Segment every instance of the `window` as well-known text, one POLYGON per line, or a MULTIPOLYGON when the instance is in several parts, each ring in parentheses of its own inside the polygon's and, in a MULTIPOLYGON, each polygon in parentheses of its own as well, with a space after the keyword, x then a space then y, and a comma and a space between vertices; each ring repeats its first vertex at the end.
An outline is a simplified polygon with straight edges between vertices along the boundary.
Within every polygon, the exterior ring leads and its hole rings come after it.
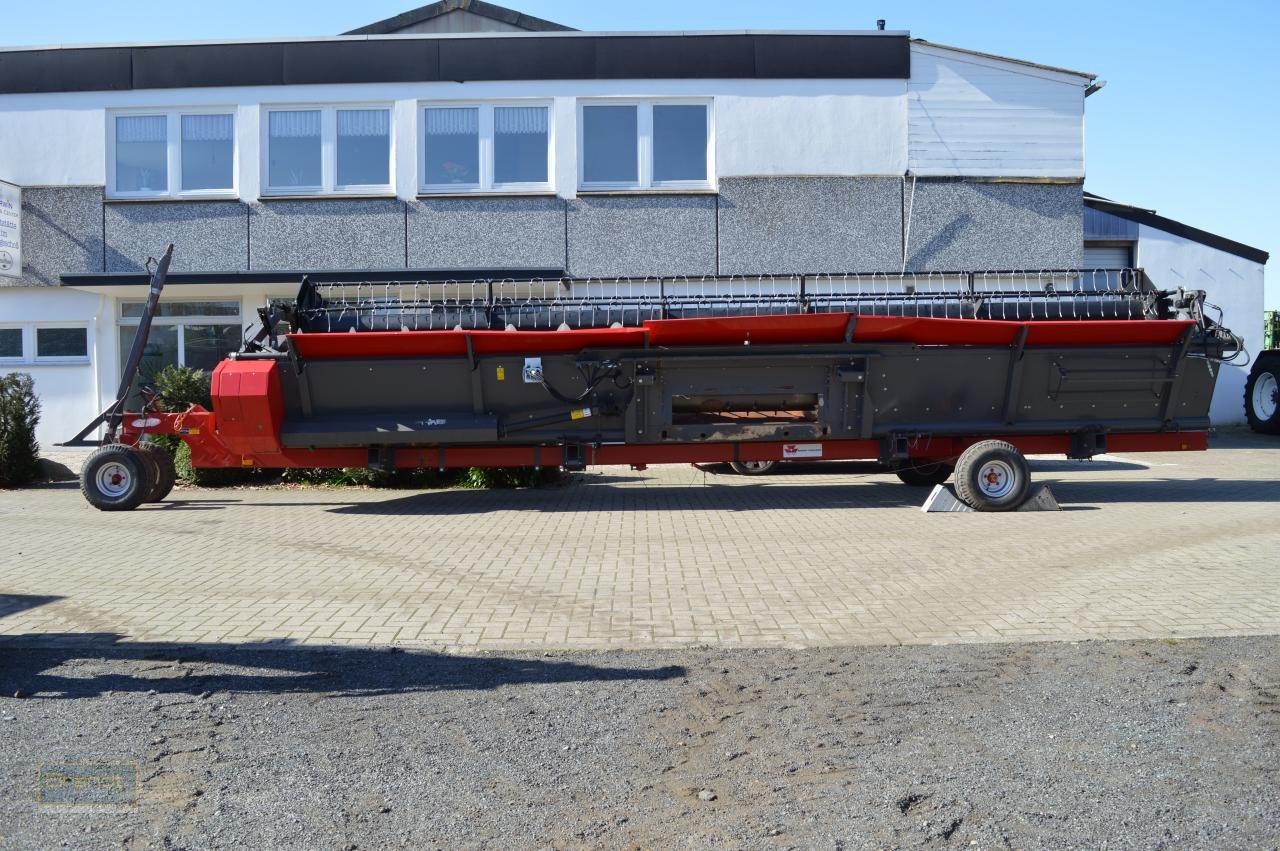
POLYGON ((6 327, 0 329, 0 362, 13 361, 21 361, 24 357, 24 333, 22 327, 6 327))
MULTIPOLYGON (((234 301, 162 302, 158 306, 139 368, 138 383, 148 384, 158 371, 169 364, 211 371, 228 353, 240 350, 243 333, 240 318, 240 302, 234 301)), ((122 369, 132 347, 145 302, 121 302, 118 332, 120 365, 122 369)), ((131 404, 141 403, 141 399, 131 393, 131 404)))
POLYGON ((88 360, 88 332, 86 327, 36 327, 35 332, 35 360, 41 361, 79 362, 88 360))
POLYGON ((420 188, 423 192, 522 191, 551 191, 551 151, 550 110, 546 104, 427 105, 422 110, 422 171, 420 188))
POLYGON ((265 158, 266 162, 264 194, 292 195, 329 193, 378 194, 391 192, 391 110, 385 107, 268 108, 264 129, 265 158))
POLYGON ((587 102, 582 105, 579 124, 580 184, 583 189, 712 188, 710 109, 706 102, 587 102))
POLYGON ((121 198, 225 196, 235 194, 234 114, 225 110, 180 110, 144 114, 136 113, 112 114, 109 119, 109 158, 108 193, 110 197, 121 198))

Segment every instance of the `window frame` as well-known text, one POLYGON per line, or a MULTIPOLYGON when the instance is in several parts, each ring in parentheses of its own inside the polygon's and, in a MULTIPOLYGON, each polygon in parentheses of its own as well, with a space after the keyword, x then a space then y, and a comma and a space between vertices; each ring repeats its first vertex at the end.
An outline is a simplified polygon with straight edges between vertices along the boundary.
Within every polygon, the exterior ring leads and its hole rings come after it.
POLYGON ((0 331, 17 330, 20 336, 20 354, 16 357, 10 357, 0 356, 0 366, 29 363, 28 353, 32 350, 33 341, 28 339, 34 335, 27 323, 0 323, 0 331))
POLYGON ((366 197, 395 197, 397 129, 395 103, 387 101, 370 102, 274 103, 260 105, 259 135, 260 167, 260 198, 345 196, 366 197), (383 184, 337 185, 337 111, 342 110, 376 110, 387 111, 389 131, 388 154, 388 182, 383 184), (274 187, 270 185, 270 113, 275 112, 303 112, 320 111, 321 127, 321 184, 317 186, 292 186, 274 187))
POLYGON ((415 114, 417 163, 418 170, 417 191, 422 196, 491 194, 550 194, 555 192, 555 116, 553 100, 546 98, 473 100, 421 100, 417 102, 415 114), (426 183, 426 110, 431 108, 454 109, 478 108, 478 133, 480 181, 473 185, 426 183), (501 107, 543 107, 547 114, 547 180, 543 182, 521 182, 499 183, 494 181, 495 161, 495 131, 494 110, 501 107))
POLYGON ((239 197, 240 148, 237 137, 238 113, 235 106, 224 105, 220 106, 136 108, 111 109, 107 113, 107 162, 106 196, 108 200, 188 199, 234 199, 239 197), (188 115, 230 115, 232 122, 232 153, 231 186, 225 188, 186 190, 180 189, 182 158, 181 118, 188 115), (166 118, 166 191, 123 191, 116 188, 117 171, 116 152, 116 118, 137 116, 162 116, 166 118))
MULTIPOLYGON (((178 366, 185 366, 186 356, 185 325, 234 325, 238 327, 242 341, 247 328, 243 298, 219 298, 205 297, 195 298, 164 299, 164 304, 220 302, 237 305, 237 313, 234 317, 229 315, 197 314, 178 316, 153 316, 152 326, 177 326, 177 342, 178 366)), ((115 310, 115 323, 117 340, 121 327, 137 328, 142 317, 125 317, 123 312, 126 305, 145 305, 145 299, 119 298, 115 310)), ((122 360, 126 352, 120 350, 118 357, 122 360)))
POLYGON ((35 365, 83 365, 92 363, 94 344, 89 323, 85 322, 36 322, 29 325, 29 354, 26 362, 35 365), (42 330, 55 330, 58 329, 77 329, 85 331, 86 354, 82 356, 43 356, 39 355, 38 332, 42 330))
POLYGON ((714 104, 713 98, 675 98, 579 98, 576 106, 577 128, 577 176, 579 192, 586 194, 598 192, 703 191, 716 191, 714 104), (675 180, 659 181, 653 179, 653 107, 658 106, 680 106, 704 106, 706 110, 706 178, 702 180, 675 180), (610 181, 589 183, 585 178, 585 108, 592 106, 634 106, 637 110, 637 182, 610 181))

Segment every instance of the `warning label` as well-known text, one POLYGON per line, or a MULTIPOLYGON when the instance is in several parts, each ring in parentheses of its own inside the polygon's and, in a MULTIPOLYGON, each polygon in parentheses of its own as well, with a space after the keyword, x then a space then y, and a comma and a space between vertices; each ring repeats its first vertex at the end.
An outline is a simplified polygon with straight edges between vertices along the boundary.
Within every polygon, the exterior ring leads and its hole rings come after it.
POLYGON ((783 459, 822 458, 822 444, 818 443, 812 444, 785 444, 783 447, 783 459))

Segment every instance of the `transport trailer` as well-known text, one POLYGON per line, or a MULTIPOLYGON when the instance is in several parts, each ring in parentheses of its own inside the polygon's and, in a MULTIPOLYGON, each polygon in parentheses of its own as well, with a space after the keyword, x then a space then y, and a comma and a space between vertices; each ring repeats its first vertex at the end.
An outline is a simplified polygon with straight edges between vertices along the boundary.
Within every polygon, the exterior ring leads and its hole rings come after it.
MULTIPOLYGON (((1208 410, 1220 364, 1238 354, 1239 340, 1205 315, 1202 292, 1159 292, 1139 269, 1095 274, 1069 270, 1045 273, 949 273, 922 280, 860 275, 528 281, 496 279, 355 284, 303 281, 297 299, 261 309, 261 332, 212 372, 213 411, 194 405, 181 412, 125 411, 121 400, 83 433, 106 422, 104 445, 85 463, 81 486, 90 503, 104 510, 124 510, 164 498, 172 484, 171 461, 146 438, 171 433, 187 443, 195 467, 401 469, 528 466, 579 470, 591 465, 725 462, 747 470, 786 460, 869 459, 884 462, 908 485, 931 486, 954 476, 958 497, 978 510, 1013 510, 1026 500, 1031 486, 1025 454, 1057 454, 1083 459, 1103 453, 1207 449, 1208 410)), ((168 252, 153 277, 152 300, 159 300, 168 252)), ((148 333, 145 315, 134 348, 148 333)))

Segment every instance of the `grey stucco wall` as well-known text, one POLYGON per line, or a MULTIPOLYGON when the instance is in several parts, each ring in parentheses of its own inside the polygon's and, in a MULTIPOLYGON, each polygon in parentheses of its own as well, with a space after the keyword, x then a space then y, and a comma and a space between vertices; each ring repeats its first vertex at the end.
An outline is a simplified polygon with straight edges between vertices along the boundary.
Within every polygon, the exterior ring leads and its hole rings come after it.
POLYGON ((994 183, 990 182, 921 180, 916 183, 913 200, 909 181, 904 206, 910 214, 908 269, 916 271, 1078 268, 1083 261, 1083 192, 1081 184, 994 183))
POLYGON ((103 203, 102 187, 30 188, 24 191, 24 278, 0 280, 0 285, 56 285, 61 273, 136 272, 171 240, 177 244, 174 269, 189 271, 438 268, 522 266, 566 267, 574 276, 743 274, 838 271, 897 271, 901 265, 905 207, 910 206, 909 270, 1064 269, 1082 263, 1083 205, 1081 185, 924 180, 917 182, 913 201, 898 177, 725 178, 717 195, 648 195, 482 198, 276 200, 245 205, 234 201, 103 203))
POLYGON ((707 195, 658 195, 639 196, 585 196, 570 201, 568 211, 568 243, 569 273, 575 276, 711 275, 716 273, 716 197, 707 195))
POLYGON ((0 286, 37 286, 58 285, 60 274, 104 271, 103 212, 103 188, 96 186, 84 187, 27 187, 22 192, 22 232, 23 274, 20 278, 0 277, 0 286))
POLYGON ((396 199, 269 200, 251 205, 249 219, 249 263, 251 269, 274 270, 338 269, 392 269, 405 267, 405 203, 396 199))
POLYGON ((135 273, 144 271, 147 257, 159 257, 169 242, 176 244, 171 268, 175 271, 240 271, 248 269, 248 207, 237 201, 188 202, 107 203, 104 214, 104 228, 106 239, 106 272, 111 273, 135 273))
POLYGON ((899 268, 901 261, 901 181, 896 177, 791 177, 783 178, 733 178, 720 181, 719 265, 722 274, 833 272, 838 271, 875 271, 899 268))
POLYGON ((415 201, 408 204, 406 228, 408 267, 418 269, 452 269, 512 267, 564 268, 566 247, 565 230, 566 202, 556 197, 512 197, 508 198, 440 198, 415 201))

